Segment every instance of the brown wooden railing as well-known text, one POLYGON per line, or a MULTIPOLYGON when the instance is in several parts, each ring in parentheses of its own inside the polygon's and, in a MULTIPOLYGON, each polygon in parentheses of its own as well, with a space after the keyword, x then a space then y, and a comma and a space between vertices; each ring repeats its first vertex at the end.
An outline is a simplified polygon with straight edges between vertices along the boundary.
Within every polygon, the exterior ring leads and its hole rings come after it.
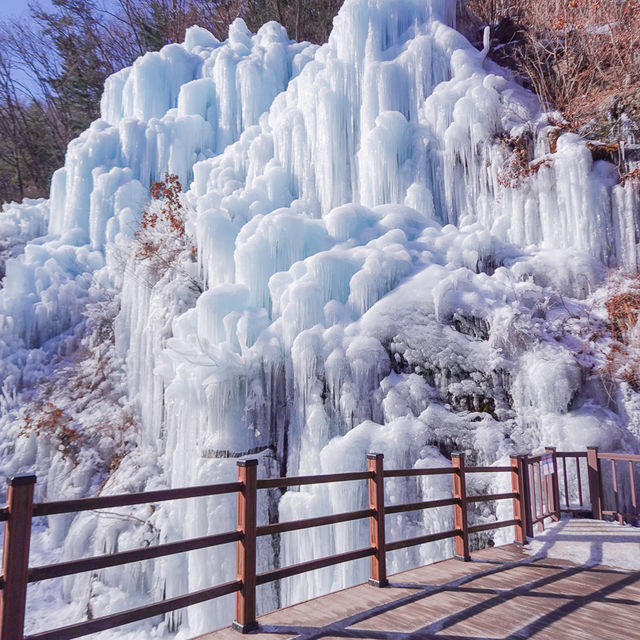
POLYGON ((640 522, 640 511, 638 507, 638 478, 640 474, 640 454, 600 453, 596 447, 589 447, 586 452, 557 452, 554 447, 545 449, 545 453, 533 456, 520 456, 523 471, 522 475, 525 485, 523 493, 528 510, 525 520, 527 524, 526 536, 533 537, 533 525, 537 524, 538 530, 543 531, 545 519, 558 520, 563 513, 591 515, 595 519, 601 520, 610 517, 622 524, 626 522, 636 525, 640 522), (603 470, 603 461, 608 463, 609 470, 603 470), (624 472, 623 483, 619 481, 624 472), (584 467, 586 468, 586 487, 584 467))
MULTIPOLYGON (((615 462, 627 462, 631 467, 632 505, 637 517, 637 498, 632 464, 640 461, 640 456, 598 453, 594 448, 585 453, 559 453, 549 448, 544 455, 511 457, 509 466, 466 467, 464 454, 453 454, 451 467, 385 470, 382 454, 369 454, 367 471, 323 475, 262 479, 257 478, 257 460, 238 461, 238 481, 188 488, 33 504, 36 476, 18 476, 11 481, 6 506, 0 510, 0 520, 5 522, 4 551, 0 591, 0 640, 69 640, 159 615, 236 592, 235 629, 246 633, 256 627, 256 586, 322 568, 370 557, 370 582, 381 587, 387 585, 386 552, 450 538, 455 538, 455 555, 464 560, 470 560, 470 535, 503 527, 514 527, 516 542, 523 543, 533 534, 533 523, 542 527, 546 517, 559 518, 561 511, 571 510, 565 460, 587 458, 589 487, 594 516, 615 515, 621 522, 630 515, 622 513, 615 462), (27 636, 23 632, 28 583, 126 564, 231 543, 236 542, 236 580, 126 611, 27 636), (35 567, 28 567, 31 525, 33 517, 236 493, 237 497, 237 530, 147 548, 35 567), (256 560, 257 537, 358 520, 369 519, 369 546, 310 561, 257 573, 256 560), (368 483, 368 509, 257 526, 257 496, 259 490, 317 484, 364 480, 368 483), (452 498, 397 505, 384 505, 384 479, 418 476, 452 475, 452 498), (455 520, 453 529, 390 542, 386 542, 385 515, 452 506, 455 520), (467 508, 472 503, 511 499, 513 504, 513 519, 469 526, 467 508), (467 475, 477 473, 510 473, 512 491, 498 494, 468 496, 466 489, 467 475), (614 473, 615 511, 603 509, 601 460, 610 460, 614 473), (561 509, 557 461, 563 462, 565 509, 561 509)), ((584 506, 578 466, 579 504, 584 506)))

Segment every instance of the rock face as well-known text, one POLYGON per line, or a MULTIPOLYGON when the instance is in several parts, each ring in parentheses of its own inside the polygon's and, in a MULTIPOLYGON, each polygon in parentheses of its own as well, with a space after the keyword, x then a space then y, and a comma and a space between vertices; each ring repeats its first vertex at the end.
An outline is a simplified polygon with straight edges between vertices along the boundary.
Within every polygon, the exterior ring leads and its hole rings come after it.
MULTIPOLYGON (((271 22, 254 35, 237 19, 224 43, 194 26, 183 44, 168 46, 107 79, 100 119, 69 146, 65 166, 55 174, 49 203, 14 205, 0 213, 0 226, 24 219, 24 250, 8 260, 0 295, 1 473, 36 469, 41 498, 211 483, 234 478, 237 457, 257 456, 261 475, 320 473, 364 468, 367 451, 381 451, 389 468, 443 465, 451 451, 464 450, 480 464, 491 464, 512 453, 553 445, 563 448, 639 449, 638 396, 630 385, 604 386, 600 378, 606 329, 601 286, 607 267, 637 268, 639 195, 631 180, 621 185, 614 164, 595 159, 583 140, 569 133, 554 138, 536 100, 454 31, 455 0, 345 0, 328 43, 321 47, 289 41, 283 28, 271 22), (49 401, 63 408, 92 452, 70 460, 55 438, 25 428, 21 406, 38 401, 34 389, 68 365, 90 367, 101 344, 106 370, 101 403, 90 406, 55 386, 49 401), (148 205, 147 189, 166 173, 178 175, 183 187, 184 242, 170 256, 140 258, 140 220, 148 205), (108 297, 112 332, 100 333, 99 315, 108 297), (124 431, 101 432, 106 416, 124 431), (109 457, 113 470, 108 474, 94 460, 109 457), (48 236, 37 227, 48 211, 48 236)), ((170 597, 233 578, 235 558, 224 547, 72 579, 41 587, 30 624, 59 623, 89 613, 95 617, 147 600, 170 597)), ((77 557, 234 529, 235 503, 217 498, 121 511, 113 517, 86 514, 38 529, 33 543, 43 558, 77 557)), ((345 551, 367 543, 364 523, 347 523, 264 540, 259 570, 345 551)), ((365 488, 352 483, 265 493, 259 509, 263 522, 352 510, 365 501, 365 488)), ((290 579, 260 591, 262 609, 281 606, 366 579, 367 563, 362 561, 290 579)), ((193 635, 228 623, 233 614, 229 597, 144 624, 129 637, 178 629, 193 635)), ((444 529, 453 515, 445 509, 389 518, 389 539, 444 529)), ((388 503, 434 499, 450 492, 446 480, 388 481, 388 503)), ((448 555, 448 541, 389 554, 390 572, 448 555)), ((478 521, 496 516, 488 509, 472 514, 478 521)))

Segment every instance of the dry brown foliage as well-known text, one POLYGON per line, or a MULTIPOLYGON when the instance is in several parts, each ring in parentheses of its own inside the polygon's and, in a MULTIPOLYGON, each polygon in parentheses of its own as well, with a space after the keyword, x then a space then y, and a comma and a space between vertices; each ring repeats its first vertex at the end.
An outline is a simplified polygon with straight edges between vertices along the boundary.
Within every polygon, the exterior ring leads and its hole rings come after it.
POLYGON ((610 128, 624 111, 632 119, 640 120, 638 97, 640 93, 640 0, 522 0, 518 2, 506 0, 470 0, 466 5, 483 23, 491 25, 501 47, 494 51, 496 59, 528 77, 534 90, 547 107, 560 109, 575 129, 589 123, 596 135, 598 127, 603 127, 602 110, 606 109, 610 128), (598 123, 591 122, 595 117, 598 123))
POLYGON ((44 439, 55 447, 63 456, 68 457, 77 465, 79 452, 83 445, 85 439, 74 425, 71 417, 62 409, 51 402, 46 402, 34 412, 27 412, 24 417, 24 423, 19 435, 23 436, 34 435, 44 439))
POLYGON ((155 258, 162 251, 167 249, 162 237, 150 232, 162 226, 176 238, 182 240, 185 234, 185 228, 183 216, 183 209, 180 199, 182 187, 177 175, 173 174, 165 174, 164 180, 154 182, 149 189, 152 201, 161 203, 160 209, 148 207, 144 212, 138 229, 135 234, 135 238, 138 244, 136 254, 139 259, 155 258))
POLYGON ((621 173, 620 181, 623 186, 628 182, 632 182, 636 184, 640 183, 640 169, 635 169, 629 172, 621 173))
POLYGON ((605 305, 608 316, 610 334, 611 338, 609 348, 605 355, 606 361, 600 372, 605 380, 611 383, 624 381, 636 389, 640 389, 640 347, 635 330, 640 313, 640 275, 626 276, 619 272, 610 277, 608 286, 609 290, 605 305))
POLYGON ((550 158, 543 158, 532 162, 529 147, 524 137, 514 138, 506 135, 499 137, 500 142, 505 150, 506 154, 505 162, 497 174, 497 179, 499 184, 504 187, 514 189, 520 187, 526 178, 537 174, 542 167, 548 167, 552 164, 550 158))

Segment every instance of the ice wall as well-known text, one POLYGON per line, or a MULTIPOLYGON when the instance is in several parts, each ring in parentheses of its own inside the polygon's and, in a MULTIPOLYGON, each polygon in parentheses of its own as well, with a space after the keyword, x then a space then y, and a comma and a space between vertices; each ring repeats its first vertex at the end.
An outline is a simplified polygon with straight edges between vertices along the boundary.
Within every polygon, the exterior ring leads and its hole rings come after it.
MULTIPOLYGON (((237 457, 258 456, 263 476, 363 469, 367 451, 384 451, 388 467, 448 465, 447 455, 459 448, 483 465, 545 445, 638 449, 640 433, 632 389, 624 402, 611 402, 599 378, 597 349, 576 355, 578 341, 606 266, 637 267, 638 195, 632 184, 620 185, 612 164, 594 161, 584 142, 570 133, 555 137, 535 99, 454 30, 454 0, 345 0, 326 46, 291 43, 282 27, 270 22, 253 35, 239 19, 223 44, 201 28, 189 29, 185 42, 146 55, 106 81, 100 119, 69 146, 65 166, 54 175, 47 237, 28 243, 20 257, 9 259, 0 295, 0 373, 13 376, 6 403, 20 387, 20 367, 48 348, 46 341, 79 323, 92 281, 107 282, 120 293, 121 307, 115 326, 117 351, 125 364, 129 398, 141 423, 140 447, 107 482, 106 492, 201 484, 233 479, 237 457), (187 233, 198 255, 162 270, 136 256, 135 234, 151 181, 173 172, 181 178, 187 233), (514 150, 524 145, 536 169, 514 166, 514 150)), ((132 580, 123 569, 97 577, 98 590, 90 591, 85 578, 65 582, 63 596, 88 601, 95 615, 141 600, 145 593, 172 596, 232 578, 234 567, 227 549, 149 563, 132 580)), ((233 502, 213 500, 164 506, 135 514, 161 542, 234 529, 233 502)), ((261 522, 347 511, 364 505, 364 487, 351 485, 264 494, 260 508, 261 522)), ((344 551, 366 540, 365 524, 348 523, 326 530, 310 530, 263 543, 263 569, 344 551)), ((286 580, 260 593, 264 611, 366 579, 366 562, 286 580)), ((66 557, 81 549, 91 554, 150 542, 133 524, 100 529, 98 519, 87 515, 71 524, 63 546, 66 557)), ((167 617, 162 628, 194 635, 227 623, 233 614, 229 597, 167 617)), ((395 516, 388 521, 390 540, 448 527, 450 512, 395 516)), ((434 499, 450 491, 442 479, 388 483, 389 503, 434 499)), ((446 556, 451 550, 445 542, 390 554, 390 571, 446 556)), ((493 509, 477 510, 475 520, 495 518, 493 509)))

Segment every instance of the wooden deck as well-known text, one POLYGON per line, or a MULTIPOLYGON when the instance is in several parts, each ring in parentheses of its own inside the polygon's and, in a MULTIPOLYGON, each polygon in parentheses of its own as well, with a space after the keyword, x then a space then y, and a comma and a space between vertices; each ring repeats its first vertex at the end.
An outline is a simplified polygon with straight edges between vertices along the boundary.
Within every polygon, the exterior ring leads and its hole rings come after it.
MULTIPOLYGON (((464 640, 534 638, 538 640, 640 640, 640 572, 589 564, 578 564, 541 553, 534 556, 526 554, 515 544, 472 553, 472 563, 451 559, 391 576, 389 588, 381 588, 363 584, 258 617, 259 630, 246 636, 253 640, 358 638, 375 639, 433 639, 464 640)), ((195 640, 240 640, 243 635, 228 627, 199 637, 195 640)))

